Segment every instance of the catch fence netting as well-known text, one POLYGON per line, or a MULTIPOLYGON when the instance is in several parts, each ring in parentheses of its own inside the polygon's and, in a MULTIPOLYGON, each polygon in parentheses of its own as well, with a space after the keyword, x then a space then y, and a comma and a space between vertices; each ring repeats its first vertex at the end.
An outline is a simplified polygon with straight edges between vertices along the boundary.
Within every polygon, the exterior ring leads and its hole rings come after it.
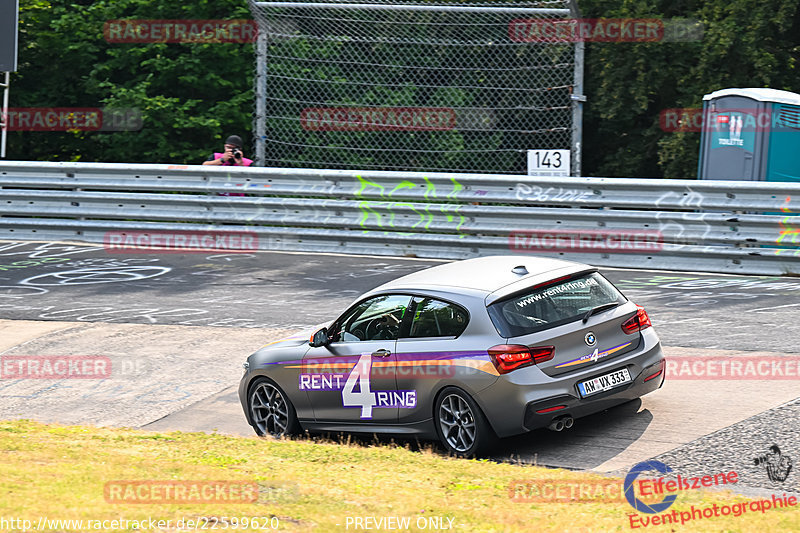
POLYGON ((570 2, 564 0, 487 2, 431 2, 392 0, 360 0, 356 3, 317 0, 313 2, 249 2, 260 31, 256 49, 255 153, 261 166, 501 173, 525 173, 529 149, 572 149, 574 153, 576 42, 542 40, 535 32, 539 21, 571 18, 570 2))

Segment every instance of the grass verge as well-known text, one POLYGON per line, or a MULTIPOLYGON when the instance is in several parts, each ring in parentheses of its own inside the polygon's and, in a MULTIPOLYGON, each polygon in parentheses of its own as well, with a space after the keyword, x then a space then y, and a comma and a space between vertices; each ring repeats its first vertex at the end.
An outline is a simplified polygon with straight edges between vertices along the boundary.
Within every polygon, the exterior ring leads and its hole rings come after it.
MULTIPOLYGON (((392 531, 407 517, 410 530, 481 532, 543 531, 633 531, 629 518, 634 509, 622 498, 611 502, 602 494, 582 503, 518 502, 511 499, 510 487, 522 480, 540 482, 602 484, 610 481, 600 476, 539 467, 442 457, 428 450, 414 452, 400 446, 370 446, 298 440, 277 440, 176 432, 163 434, 136 430, 50 425, 25 420, 0 422, 0 531, 23 531, 27 519, 33 531, 176 531, 189 520, 197 520, 198 529, 238 531, 341 531, 392 531), (130 498, 109 498, 109 488, 144 481, 162 483, 171 479, 211 484, 226 481, 258 484, 255 503, 231 503, 218 495, 202 503, 169 503, 159 491, 127 493, 130 498), (244 517, 260 517, 259 523, 244 528, 244 517), (38 522, 42 520, 83 520, 81 524, 38 522), (401 522, 387 522, 388 517, 398 517, 401 522)), ((705 518, 681 524, 651 525, 638 530, 659 531, 800 531, 800 506, 763 512, 747 510, 743 515, 705 518)), ((675 510, 747 503, 753 500, 727 493, 692 490, 679 493, 676 503, 665 513, 641 517, 663 516, 675 510)))

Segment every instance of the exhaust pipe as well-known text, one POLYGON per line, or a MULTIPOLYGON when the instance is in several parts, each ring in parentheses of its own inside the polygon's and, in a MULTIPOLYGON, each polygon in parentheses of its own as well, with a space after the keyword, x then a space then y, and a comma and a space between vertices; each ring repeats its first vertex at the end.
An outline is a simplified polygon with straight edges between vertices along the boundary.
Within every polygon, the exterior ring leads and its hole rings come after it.
POLYGON ((564 416, 551 421, 547 428, 553 431, 559 432, 565 429, 570 429, 574 424, 574 419, 570 416, 564 416))

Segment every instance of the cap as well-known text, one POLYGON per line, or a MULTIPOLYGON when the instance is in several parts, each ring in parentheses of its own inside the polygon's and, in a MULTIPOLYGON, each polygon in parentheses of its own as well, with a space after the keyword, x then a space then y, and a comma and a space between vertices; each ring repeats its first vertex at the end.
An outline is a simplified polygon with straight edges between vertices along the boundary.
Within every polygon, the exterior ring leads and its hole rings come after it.
POLYGON ((242 138, 237 135, 231 135, 226 139, 225 144, 228 144, 233 145, 241 149, 243 146, 242 138))

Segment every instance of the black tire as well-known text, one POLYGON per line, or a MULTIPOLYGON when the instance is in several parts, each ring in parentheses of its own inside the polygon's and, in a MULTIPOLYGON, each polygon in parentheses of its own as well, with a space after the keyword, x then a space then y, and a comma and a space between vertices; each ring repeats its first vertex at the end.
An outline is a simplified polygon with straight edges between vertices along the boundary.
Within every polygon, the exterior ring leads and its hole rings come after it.
POLYGON ((289 398, 276 383, 269 378, 261 377, 253 381, 248 391, 248 411, 253 428, 259 436, 269 436, 278 437, 291 436, 300 432, 300 425, 297 419, 296 412, 289 398))
POLYGON ((478 405, 467 393, 456 387, 447 387, 439 393, 435 406, 434 415, 434 422, 439 439, 449 454, 465 458, 478 457, 489 453, 497 442, 497 437, 478 405))

